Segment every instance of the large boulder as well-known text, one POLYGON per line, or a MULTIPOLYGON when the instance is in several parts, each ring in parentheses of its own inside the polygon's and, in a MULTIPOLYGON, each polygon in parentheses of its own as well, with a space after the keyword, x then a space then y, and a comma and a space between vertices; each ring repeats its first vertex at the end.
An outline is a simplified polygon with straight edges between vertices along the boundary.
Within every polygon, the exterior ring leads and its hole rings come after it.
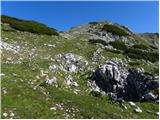
POLYGON ((120 63, 113 61, 108 61, 106 64, 102 65, 98 68, 95 71, 92 75, 90 79, 91 81, 95 81, 96 84, 99 88, 107 93, 112 92, 117 93, 118 91, 118 94, 122 94, 123 92, 124 87, 125 85, 125 81, 128 73, 122 64, 122 63, 118 62, 120 63))
POLYGON ((159 83, 157 80, 158 77, 156 77, 153 75, 149 73, 144 72, 144 70, 142 69, 136 68, 138 69, 128 69, 126 65, 121 61, 117 61, 111 60, 112 61, 107 61, 106 64, 100 66, 94 71, 92 75, 89 79, 89 81, 93 83, 94 80, 94 88, 98 88, 103 91, 107 94, 114 93, 117 97, 118 98, 122 98, 128 100, 134 101, 149 100, 156 100, 155 96, 151 95, 153 94, 148 92, 152 91, 150 90, 158 89, 159 85, 159 83), (96 85, 98 87, 95 87, 95 83, 96 85))

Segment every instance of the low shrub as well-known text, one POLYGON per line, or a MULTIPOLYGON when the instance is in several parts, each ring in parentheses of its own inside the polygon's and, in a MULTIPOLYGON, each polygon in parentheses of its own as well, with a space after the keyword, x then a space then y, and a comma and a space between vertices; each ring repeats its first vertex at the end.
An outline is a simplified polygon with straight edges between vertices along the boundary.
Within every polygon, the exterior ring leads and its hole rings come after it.
POLYGON ((127 30, 128 32, 132 33, 130 29, 127 27, 122 25, 120 26, 124 28, 123 29, 127 30))
POLYGON ((1 19, 2 23, 7 23, 13 28, 17 30, 30 32, 33 33, 42 34, 53 35, 57 35, 57 36, 59 35, 57 31, 54 29, 46 26, 46 25, 39 23, 35 21, 21 20, 16 18, 10 17, 3 15, 2 14, 1 19))
POLYGON ((124 54, 128 55, 130 58, 139 59, 143 59, 148 60, 152 62, 155 62, 159 60, 159 56, 158 52, 151 52, 143 51, 136 49, 130 48, 128 48, 126 49, 124 54))
POLYGON ((129 35, 128 32, 127 32, 123 29, 115 25, 113 25, 105 24, 102 29, 102 30, 112 33, 114 35, 124 36, 128 36, 129 35))
POLYGON ((126 50, 127 48, 127 47, 123 41, 115 40, 117 41, 112 41, 108 43, 110 45, 119 50, 126 50))
POLYGON ((90 39, 89 42, 94 44, 95 43, 99 43, 104 45, 108 45, 106 43, 106 41, 99 39, 90 39))
POLYGON ((97 22, 89 22, 89 24, 93 25, 97 25, 99 23, 97 22))
POLYGON ((157 74, 158 76, 159 74, 159 67, 154 67, 153 69, 153 73, 157 74))
POLYGON ((129 62, 129 65, 133 66, 137 66, 141 65, 141 63, 137 61, 132 61, 134 62, 129 62))
POLYGON ((138 44, 140 45, 133 45, 132 47, 128 47, 123 41, 116 40, 118 41, 112 41, 108 43, 110 45, 119 50, 122 50, 124 55, 126 55, 131 58, 136 59, 143 59, 148 60, 152 62, 155 62, 159 60, 159 56, 158 52, 154 52, 142 51, 141 49, 148 49, 149 47, 144 45, 138 44), (139 49, 137 49, 138 47, 139 49))
POLYGON ((121 54, 121 51, 117 50, 106 49, 107 51, 118 54, 121 54))
POLYGON ((91 91, 90 94, 91 95, 95 97, 102 97, 102 94, 100 92, 96 91, 91 91))
POLYGON ((132 46, 133 48, 138 49, 148 50, 150 48, 146 45, 142 44, 136 44, 132 46))

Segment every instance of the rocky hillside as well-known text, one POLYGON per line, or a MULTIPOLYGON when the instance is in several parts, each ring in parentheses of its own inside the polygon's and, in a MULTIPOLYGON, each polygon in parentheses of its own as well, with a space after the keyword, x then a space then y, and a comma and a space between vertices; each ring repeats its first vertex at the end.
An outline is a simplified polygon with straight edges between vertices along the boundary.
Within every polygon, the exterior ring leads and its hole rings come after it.
POLYGON ((28 119, 37 118, 71 118, 127 118, 159 118, 159 62, 158 44, 159 34, 153 33, 135 34, 127 27, 114 23, 105 21, 99 22, 93 22, 72 28, 68 31, 61 33, 56 30, 39 23, 35 22, 32 24, 28 21, 10 17, 2 16, 2 20, 1 27, 2 33, 0 45, 1 53, 1 72, 2 110, 1 114, 2 118, 24 118, 28 119), (17 24, 12 23, 14 20, 17 24), (29 27, 33 25, 36 27, 29 27))

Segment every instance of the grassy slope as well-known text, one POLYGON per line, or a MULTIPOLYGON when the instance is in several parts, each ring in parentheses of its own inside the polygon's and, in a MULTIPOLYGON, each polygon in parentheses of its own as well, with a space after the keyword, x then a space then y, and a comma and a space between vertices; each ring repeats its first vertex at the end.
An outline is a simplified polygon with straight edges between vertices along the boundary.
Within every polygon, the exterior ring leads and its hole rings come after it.
MULTIPOLYGON (((38 35, 25 32, 24 33, 15 31, 16 32, 6 32, 2 31, 2 38, 10 38, 3 40, 9 43, 16 43, 21 46, 21 50, 18 55, 11 52, 5 51, 2 54, 2 73, 6 74, 2 78, 2 114, 6 112, 13 111, 15 114, 14 118, 64 118, 68 116, 68 118, 158 118, 158 116, 153 113, 147 113, 146 109, 147 110, 151 110, 153 112, 158 112, 158 104, 152 103, 136 103, 142 108, 143 112, 138 114, 133 111, 133 107, 131 107, 126 103, 129 109, 122 111, 118 104, 111 104, 108 98, 99 98, 93 97, 88 95, 86 83, 86 79, 88 71, 85 73, 78 73, 74 75, 77 77, 80 86, 75 89, 79 89, 81 93, 77 94, 73 93, 73 88, 65 88, 63 83, 65 74, 69 74, 60 70, 56 73, 50 72, 50 76, 57 76, 59 83, 59 87, 57 88, 48 85, 40 86, 34 89, 38 84, 36 76, 40 74, 40 68, 48 70, 49 65, 53 64, 57 64, 56 62, 51 60, 50 58, 54 58, 55 55, 61 53, 68 53, 70 52, 75 53, 84 57, 89 61, 91 61, 91 56, 94 51, 98 48, 98 45, 90 45, 87 40, 82 36, 79 38, 69 40, 65 39, 60 36, 56 36, 38 35), (8 57, 12 58, 16 61, 23 57, 22 64, 5 64, 3 63, 8 57), (58 104, 62 104, 63 102, 62 108, 57 107, 57 110, 50 110, 50 107, 54 107, 58 104), (54 44, 57 46, 55 48, 49 47, 44 46, 44 44, 54 44), (29 57, 29 53, 31 53, 33 48, 35 49, 34 56, 33 55, 29 57), (8 93, 4 94, 5 89, 8 93), (76 111, 71 109, 79 109, 76 111)), ((112 57, 116 57, 116 53, 107 52, 103 54, 112 57)), ((45 82, 45 78, 40 77, 40 80, 45 82)), ((119 55, 120 59, 124 56, 119 55)), ((93 65, 94 67, 98 65, 93 65)))

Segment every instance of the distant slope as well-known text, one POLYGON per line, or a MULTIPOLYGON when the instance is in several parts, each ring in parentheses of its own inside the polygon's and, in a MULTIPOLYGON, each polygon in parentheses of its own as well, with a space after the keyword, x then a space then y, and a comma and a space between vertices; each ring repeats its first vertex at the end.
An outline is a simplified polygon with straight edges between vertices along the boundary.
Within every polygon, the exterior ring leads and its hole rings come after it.
POLYGON ((8 24, 12 27, 17 30, 30 32, 33 33, 41 34, 54 35, 59 35, 57 31, 58 30, 56 30, 45 25, 37 22, 35 21, 16 19, 18 18, 11 17, 4 15, 1 16, 1 21, 2 23, 6 23, 8 24))
POLYGON ((139 35, 144 38, 152 41, 158 41, 159 39, 159 33, 140 33, 139 35))

